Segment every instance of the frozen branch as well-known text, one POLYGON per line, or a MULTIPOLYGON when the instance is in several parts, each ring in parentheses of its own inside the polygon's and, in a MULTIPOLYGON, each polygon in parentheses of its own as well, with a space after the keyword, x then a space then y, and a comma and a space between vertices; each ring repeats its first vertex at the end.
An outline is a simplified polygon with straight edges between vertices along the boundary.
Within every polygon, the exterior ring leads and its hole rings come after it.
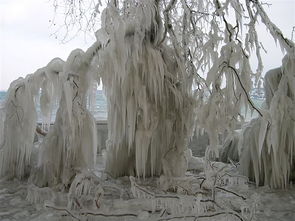
POLYGON ((209 214, 200 215, 196 215, 178 216, 169 216, 162 218, 161 218, 156 221, 161 221, 179 219, 188 218, 192 218, 196 221, 196 220, 201 219, 209 218, 224 215, 231 215, 237 217, 240 221, 244 221, 243 217, 237 213, 232 211, 226 211, 222 212, 218 212, 209 214))
POLYGON ((230 193, 243 199, 244 200, 248 199, 247 198, 235 192, 221 187, 217 186, 215 186, 215 188, 221 190, 225 192, 230 193))
POLYGON ((46 208, 50 208, 58 211, 63 211, 70 215, 70 216, 76 220, 81 221, 81 220, 80 218, 76 216, 67 209, 66 208, 58 207, 57 207, 50 205, 46 204, 48 205, 45 205, 46 208))
MULTIPOLYGON (((78 215, 82 216, 86 216, 90 215, 93 216, 110 217, 138 217, 138 215, 137 214, 129 213, 114 214, 98 213, 91 211, 82 211, 78 213, 80 214, 78 215)), ((79 221, 83 220, 85 220, 79 217, 80 216, 75 215, 70 211, 66 208, 62 207, 57 207, 50 205, 45 205, 46 208, 50 208, 59 211, 63 211, 65 212, 75 219, 79 221)))
POLYGON ((281 31, 269 18, 262 6, 259 0, 246 0, 246 3, 252 2, 256 8, 257 10, 257 12, 260 16, 262 20, 262 21, 265 25, 270 31, 272 35, 275 40, 278 39, 280 43, 281 48, 286 50, 288 52, 294 53, 295 44, 287 38, 285 37, 281 31))
POLYGON ((87 216, 89 215, 94 216, 109 217, 138 217, 138 214, 129 213, 113 214, 97 213, 89 211, 84 211, 80 213, 83 216, 87 216))
POLYGON ((226 64, 228 68, 229 68, 234 72, 236 77, 237 77, 239 83, 242 89, 243 90, 248 102, 251 106, 254 110, 255 109, 260 116, 263 117, 263 116, 260 110, 254 105, 247 92, 241 80, 239 75, 234 67, 231 66, 226 62, 223 63, 226 64))
POLYGON ((169 4, 167 6, 164 10, 163 12, 164 16, 164 32, 163 37, 159 44, 160 44, 165 40, 167 33, 167 32, 171 33, 172 25, 170 21, 170 19, 169 14, 171 10, 172 10, 175 5, 177 1, 178 0, 170 0, 169 4))

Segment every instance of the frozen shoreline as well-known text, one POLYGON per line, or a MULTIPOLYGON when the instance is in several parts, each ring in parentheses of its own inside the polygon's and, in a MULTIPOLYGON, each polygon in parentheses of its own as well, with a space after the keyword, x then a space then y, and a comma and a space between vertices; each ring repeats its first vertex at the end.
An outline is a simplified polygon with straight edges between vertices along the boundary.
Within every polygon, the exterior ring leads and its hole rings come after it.
MULTIPOLYGON (((59 211, 55 209, 45 207, 44 204, 37 204, 33 205, 26 200, 27 191, 28 185, 24 182, 15 181, 0 181, 0 221, 41 221, 45 220, 49 221, 66 220, 74 220, 64 211, 59 211)), ((254 186, 250 186, 249 191, 248 189, 247 194, 251 195, 255 193, 259 194, 260 200, 256 214, 257 216, 257 221, 293 221, 295 216, 295 188, 293 187, 287 190, 274 190, 264 187, 255 188, 254 186)), ((122 220, 122 218, 108 218, 98 217, 94 220, 122 220)), ((112 203, 117 204, 122 203, 120 199, 115 199, 112 203)), ((139 220, 138 218, 126 217, 125 220, 139 220)), ((62 198, 63 194, 58 193, 59 197, 62 198)), ((124 178, 118 180, 119 184, 124 178)), ((209 221, 210 219, 200 219, 209 221)), ((183 220, 192 220, 190 219, 180 219, 183 220)), ((153 220, 152 218, 147 220, 153 220)))

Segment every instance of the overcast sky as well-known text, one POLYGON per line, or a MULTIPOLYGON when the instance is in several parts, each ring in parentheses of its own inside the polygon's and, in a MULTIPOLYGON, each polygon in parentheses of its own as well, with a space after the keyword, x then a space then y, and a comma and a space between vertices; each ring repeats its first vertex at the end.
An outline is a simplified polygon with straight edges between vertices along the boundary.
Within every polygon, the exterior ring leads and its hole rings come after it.
MULTIPOLYGON (((85 41, 85 36, 83 35, 65 44, 60 43, 60 39, 56 39, 52 34, 55 30, 49 21, 53 18, 54 12, 50 0, 0 0, 0 90, 7 90, 11 81, 19 77, 35 72, 38 68, 43 67, 54 57, 59 57, 65 60, 71 51, 76 48, 81 48, 84 50, 92 44, 91 40, 85 41)), ((271 9, 266 9, 271 19, 283 32, 289 38, 291 38, 292 28, 295 24, 295 0, 268 0, 272 5, 271 9)), ((260 39, 263 41, 268 52, 263 58, 265 66, 265 71, 271 68, 280 66, 283 55, 278 47, 274 43, 265 30, 265 26, 259 27, 260 39)))

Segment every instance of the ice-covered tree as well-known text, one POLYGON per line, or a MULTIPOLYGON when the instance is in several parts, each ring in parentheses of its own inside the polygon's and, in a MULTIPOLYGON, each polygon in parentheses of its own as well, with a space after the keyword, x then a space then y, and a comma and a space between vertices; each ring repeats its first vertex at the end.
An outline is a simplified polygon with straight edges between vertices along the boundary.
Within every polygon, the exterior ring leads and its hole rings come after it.
POLYGON ((1 115, 0 146, 0 176, 3 177, 12 178, 16 177, 21 179, 29 175, 32 165, 31 159, 33 144, 37 123, 37 112, 36 107, 40 89, 42 88, 40 99, 40 105, 41 111, 46 119, 50 114, 50 106, 52 102, 53 92, 58 82, 58 75, 62 70, 63 60, 56 58, 49 62, 47 66, 39 69, 34 73, 29 75, 25 78, 20 78, 12 82, 10 86, 3 106, 0 110, 1 115))
POLYGON ((0 135, 1 139, 0 160, 0 176, 11 178, 16 177, 21 179, 29 175, 30 167, 30 161, 33 143, 36 127, 37 114, 35 108, 34 97, 37 93, 32 82, 34 76, 30 75, 24 79, 20 78, 12 82, 8 91, 7 97, 5 101, 4 108, 0 111, 3 111, 2 116, 3 129, 0 135))
MULTIPOLYGON (((241 107, 249 107, 259 113, 261 122, 257 127, 262 137, 242 135, 253 144, 248 150, 254 150, 247 160, 254 162, 249 171, 254 170, 256 183, 264 174, 268 174, 265 182, 275 187, 285 187, 295 159, 288 153, 294 153, 294 141, 292 137, 294 124, 292 115, 294 62, 294 42, 287 39, 275 24, 271 22, 258 0, 145 0, 117 0, 107 1, 55 0, 54 5, 65 10, 65 26, 67 31, 78 24, 78 29, 86 28, 95 30, 97 39, 93 46, 85 53, 79 50, 74 50, 63 67, 59 87, 61 92, 59 109, 56 123, 43 142, 38 169, 43 171, 42 185, 61 183, 66 185, 70 183, 78 168, 91 168, 96 160, 92 159, 94 147, 92 120, 86 106, 87 89, 94 79, 88 78, 89 71, 97 79, 102 78, 108 102, 108 120, 109 138, 107 144, 107 171, 116 176, 136 174, 141 177, 163 174, 167 176, 183 176, 186 169, 187 160, 184 153, 190 136, 195 125, 200 129, 205 129, 209 135, 210 143, 207 153, 208 156, 216 155, 219 142, 219 134, 225 132, 229 133, 244 120, 240 113, 241 107), (261 44, 255 27, 260 20, 287 54, 282 66, 282 79, 271 101, 269 110, 259 110, 248 96, 253 83, 260 85, 263 64, 260 54, 261 44), (273 151, 267 160, 273 163, 266 164, 267 173, 261 171, 262 159, 266 157, 267 151, 273 151), (255 55, 259 64, 254 70, 250 65, 249 57, 255 55), (284 153, 280 158, 275 158, 276 152, 284 153), (279 170, 283 170, 282 176, 277 175, 279 170), (96 21, 101 23, 96 31, 96 21), (266 142, 267 148, 262 147, 266 142), (282 160, 288 161, 283 165, 282 160), (285 146, 289 151, 284 151, 285 146)), ((48 116, 47 98, 51 97, 52 87, 43 82, 42 90, 45 94, 41 106, 44 114, 48 116)), ((249 131, 255 131, 251 125, 249 131)), ((251 172, 245 174, 252 176, 251 172)))
POLYGON ((77 172, 88 169, 93 169, 95 165, 96 161, 97 144, 95 119, 87 108, 87 97, 89 88, 93 81, 93 76, 95 76, 92 71, 91 64, 92 59, 100 45, 95 44, 85 52, 80 49, 73 50, 64 64, 62 70, 59 80, 61 85, 61 94, 54 124, 40 146, 38 164, 36 170, 32 175, 33 182, 40 186, 53 186, 59 184, 63 184, 65 188, 70 185, 77 172))
POLYGON ((166 176, 182 176, 186 170, 184 152, 187 145, 188 138, 191 134, 194 117, 193 113, 194 103, 191 87, 182 59, 171 46, 162 44, 163 32, 158 6, 154 1, 140 1, 135 5, 131 3, 122 15, 116 6, 110 6, 103 12, 102 27, 97 33, 98 41, 101 35, 107 36, 108 43, 99 55, 99 67, 108 102, 108 126, 109 130, 108 151, 106 170, 115 176, 130 175, 134 174, 141 176, 160 175, 163 171, 166 176))
MULTIPOLYGON (((149 159, 149 154, 154 155, 148 147, 155 138, 150 131, 159 131, 156 127, 161 121, 155 117, 159 114, 161 120, 169 117, 169 111, 176 113, 183 110, 168 108, 168 112, 163 112, 166 116, 160 115, 161 111, 154 111, 158 102, 153 96, 167 81, 165 68, 158 67, 158 71, 149 70, 163 62, 164 67, 174 67, 171 73, 176 74, 175 80, 168 82, 176 86, 171 98, 175 100, 175 91, 193 90, 196 103, 195 116, 197 127, 207 131, 210 139, 209 153, 215 152, 219 143, 218 135, 225 131, 230 133, 235 128, 237 123, 243 122, 243 118, 240 112, 242 106, 248 106, 252 109, 256 110, 263 119, 270 115, 267 121, 271 130, 278 131, 273 128, 278 126, 270 121, 290 114, 288 107, 275 114, 272 110, 281 106, 273 100, 270 110, 261 110, 255 107, 248 94, 253 83, 257 85, 261 84, 261 74, 263 70, 263 64, 260 53, 262 46, 255 28, 259 20, 265 25, 274 39, 287 54, 290 59, 294 56, 294 42, 287 39, 279 29, 268 17, 263 8, 263 3, 256 0, 204 0, 200 1, 178 0, 172 0, 138 1, 134 0, 118 1, 109 1, 102 18, 100 31, 97 33, 98 41, 104 41, 106 45, 100 56, 99 66, 103 69, 102 79, 108 96, 110 131, 109 147, 112 151, 108 164, 111 171, 118 175, 130 172, 134 167, 134 161, 137 175, 145 175, 146 162, 154 159, 149 159), (258 64, 254 72, 249 62, 250 56, 256 56, 258 64), (164 84, 151 89, 149 81, 160 83, 160 75, 164 76, 164 84), (156 59, 156 51, 160 51, 160 56, 154 64, 149 62, 150 58, 156 59), (114 169, 113 161, 118 163, 118 170, 114 169), (140 80, 134 81, 138 76, 142 76, 140 80), (121 150, 128 146, 128 152, 121 150), (147 70, 149 77, 144 77, 147 70), (153 76, 157 76, 157 80, 153 80, 153 76), (139 150, 136 143, 140 143, 139 150), (144 101, 145 106, 139 102, 144 101), (173 58, 168 61, 167 57, 173 58)), ((86 6, 92 5, 94 10, 89 13, 89 8, 74 1, 66 2, 66 10, 70 15, 64 24, 69 28, 78 20, 80 25, 85 23, 88 28, 95 28, 96 17, 102 7, 101 1, 96 2, 92 1, 86 6)), ((270 145, 270 149, 275 146, 277 151, 285 152, 274 143, 287 138, 283 134, 277 134, 270 145)), ((289 156, 288 165, 287 174, 294 160, 292 156, 289 156)), ((161 122, 166 136, 170 137, 165 123, 161 122)), ((254 147, 257 151, 253 159, 263 157, 258 153, 259 145, 254 147)), ((267 166, 271 170, 276 170, 279 163, 267 166)), ((281 129, 286 127, 284 123, 276 121, 281 129)), ((170 100, 162 101, 161 105, 169 105, 170 100)), ((194 117, 190 117, 184 124, 190 128, 189 121, 194 117)), ((161 146, 167 146, 164 139, 160 139, 161 146)), ((181 92, 182 99, 186 100, 186 94, 181 92)), ((255 136, 249 136, 249 140, 255 140, 255 136)), ((180 116, 175 122, 182 121, 180 116)), ((172 127, 177 134, 177 127, 172 127)), ((181 132, 178 139, 183 139, 181 132)), ((262 143, 265 138, 261 138, 259 142, 262 143)), ((280 141, 284 146, 286 141, 280 141)), ((173 147, 168 143, 168 149, 173 147)), ((61 2, 55 1, 56 6, 61 2)), ((293 146, 288 148, 293 151, 293 146)), ((182 146, 186 142, 180 142, 182 146)), ((289 59, 291 65, 293 61, 289 59)), ((292 125, 292 121, 287 121, 292 125)))

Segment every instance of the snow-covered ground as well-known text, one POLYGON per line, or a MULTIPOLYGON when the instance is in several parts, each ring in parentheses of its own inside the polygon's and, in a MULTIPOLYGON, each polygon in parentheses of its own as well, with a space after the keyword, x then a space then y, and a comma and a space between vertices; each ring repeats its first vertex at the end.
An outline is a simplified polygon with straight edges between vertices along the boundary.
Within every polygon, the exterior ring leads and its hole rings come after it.
MULTIPOLYGON (((5 182, 1 181, 0 184, 0 221, 39 221, 48 220, 52 221, 63 220, 70 220, 69 214, 65 211, 60 211, 56 209, 47 208, 43 205, 34 205, 26 200, 27 190, 27 184, 16 181, 5 182)), ((295 188, 291 188, 287 190, 272 190, 266 187, 252 188, 248 193, 258 193, 261 201, 258 208, 256 221, 295 221, 295 188)), ((135 220, 138 218, 134 218, 126 216, 124 220, 135 220)), ((109 218, 105 220, 122 220, 120 217, 118 218, 109 218)), ((102 220, 104 216, 99 216, 96 220, 102 220)), ((191 218, 186 220, 192 220, 191 218)))
MULTIPOLYGON (((115 180, 102 176, 103 164, 103 159, 99 156, 98 164, 95 173, 97 176, 104 180, 104 194, 100 208, 89 210, 78 210, 81 212, 69 209, 68 203, 67 193, 57 192, 53 191, 48 188, 43 189, 45 194, 41 197, 39 203, 30 203, 27 199, 27 194, 28 190, 38 190, 38 188, 30 186, 25 182, 21 182, 16 180, 10 181, 0 181, 0 221, 41 221, 46 220, 50 221, 77 220, 172 220, 196 220, 194 217, 182 217, 182 213, 177 215, 178 219, 172 217, 167 209, 168 215, 163 215, 166 211, 152 211, 149 197, 134 197, 130 183, 129 178, 125 177, 115 180), (84 215, 88 212, 88 216, 84 215)), ((274 190, 267 187, 261 187, 257 188, 250 184, 248 189, 243 189, 236 186, 235 190, 243 196, 251 198, 255 197, 258 201, 256 212, 253 220, 262 221, 295 221, 295 187, 285 190, 274 190)), ((232 208, 240 208, 236 204, 235 196, 221 191, 216 196, 216 200, 221 206, 223 201, 227 201, 232 204, 232 208)), ((160 195, 161 191, 157 187, 155 179, 146 179, 139 182, 141 187, 160 195)), ((228 219, 222 219, 222 217, 211 217, 207 218, 198 218, 197 220, 239 220, 232 217, 228 219)), ((184 206, 187 202, 179 200, 184 206)), ((192 175, 192 172, 186 175, 192 175)))

